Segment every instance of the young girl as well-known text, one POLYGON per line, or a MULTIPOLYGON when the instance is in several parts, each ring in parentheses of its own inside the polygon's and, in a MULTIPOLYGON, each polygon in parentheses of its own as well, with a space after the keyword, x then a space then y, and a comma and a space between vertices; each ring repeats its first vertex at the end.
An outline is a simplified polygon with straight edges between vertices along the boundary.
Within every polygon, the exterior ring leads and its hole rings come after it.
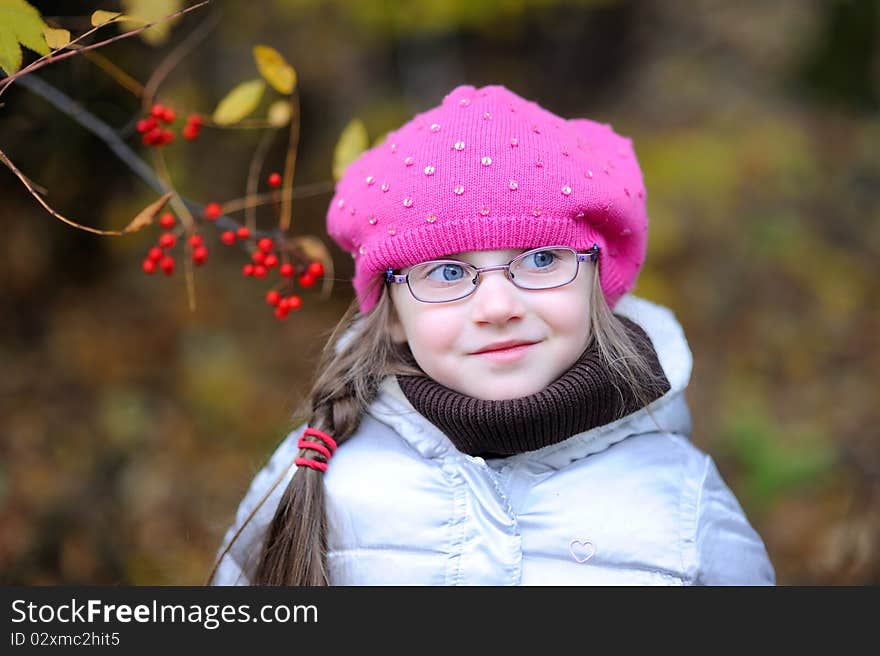
POLYGON ((615 133, 610 126, 583 119, 563 119, 499 86, 458 86, 437 107, 416 116, 350 164, 336 188, 327 216, 328 233, 355 259, 355 299, 326 345, 314 383, 291 432, 253 481, 224 540, 209 580, 214 584, 329 585, 402 585, 775 584, 775 573, 762 543, 710 458, 689 442, 691 422, 684 394, 693 362, 682 329, 671 311, 629 293, 645 260, 647 232, 645 190, 631 140, 615 133))

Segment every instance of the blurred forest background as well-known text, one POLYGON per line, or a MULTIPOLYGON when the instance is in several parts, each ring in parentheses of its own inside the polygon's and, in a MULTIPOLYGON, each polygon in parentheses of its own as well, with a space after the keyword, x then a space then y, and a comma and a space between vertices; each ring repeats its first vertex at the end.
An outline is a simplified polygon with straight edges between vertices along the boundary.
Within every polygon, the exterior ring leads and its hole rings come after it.
MULTIPOLYGON (((101 237, 73 229, 48 215, 7 168, 0 168, 0 578, 3 584, 201 584, 252 476, 291 428, 289 415, 305 391, 324 340, 352 297, 352 259, 324 234, 334 146, 347 122, 359 116, 373 139, 439 102, 456 84, 500 84, 562 116, 593 118, 632 138, 645 175, 650 226, 648 258, 634 293, 672 308, 683 325, 696 361, 689 392, 696 444, 711 454, 765 542, 780 584, 880 584, 880 450, 878 260, 880 253, 880 4, 877 0, 671 1, 447 0, 388 2, 339 0, 217 1, 182 18, 158 47, 134 37, 97 50, 142 83, 185 35, 207 23, 211 32, 162 84, 160 100, 207 115, 233 84, 256 75, 250 48, 259 42, 276 47, 297 70, 302 116, 295 186, 325 184, 326 192, 294 201, 292 233, 320 235, 336 264, 332 295, 303 289, 303 308, 281 323, 263 301, 264 285, 240 275, 245 256, 205 231, 212 255, 195 273, 197 312, 189 312, 182 267, 171 277, 143 275, 141 261, 159 233, 158 225, 125 237, 101 237)), ((18 82, 5 93, 0 111, 0 148, 40 186, 57 210, 87 225, 118 230, 157 195, 120 163, 105 144, 18 82)), ((177 188, 198 202, 242 197, 257 131, 204 129, 199 140, 168 146, 167 157, 177 188)), ((134 150, 147 155, 131 125, 140 104, 92 61, 78 55, 34 73, 119 130, 134 150)), ((93 9, 118 9, 116 2, 34 2, 44 17, 85 30, 93 9)), ((265 170, 282 169, 286 142, 283 130, 270 148, 265 170)), ((259 220, 273 224, 272 209, 263 209, 259 220)))

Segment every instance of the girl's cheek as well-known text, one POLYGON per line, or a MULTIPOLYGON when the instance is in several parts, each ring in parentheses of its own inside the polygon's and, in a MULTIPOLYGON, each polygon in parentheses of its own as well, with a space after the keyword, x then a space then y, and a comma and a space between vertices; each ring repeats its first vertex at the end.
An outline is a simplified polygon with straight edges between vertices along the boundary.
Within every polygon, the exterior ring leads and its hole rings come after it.
POLYGON ((418 338, 426 349, 439 354, 454 348, 461 328, 461 319, 442 312, 426 312, 416 319, 415 327, 418 334, 418 338))

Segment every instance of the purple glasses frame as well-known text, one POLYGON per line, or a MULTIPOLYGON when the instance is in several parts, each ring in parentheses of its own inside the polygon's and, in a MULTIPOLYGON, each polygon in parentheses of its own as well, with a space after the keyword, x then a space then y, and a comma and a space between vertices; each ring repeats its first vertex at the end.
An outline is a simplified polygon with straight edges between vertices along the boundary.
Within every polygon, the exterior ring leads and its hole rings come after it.
MULTIPOLYGON (((434 260, 418 264, 426 264, 431 262, 444 263, 454 263, 472 267, 476 270, 473 287, 467 294, 456 298, 442 301, 429 301, 418 298, 413 292, 409 282, 409 274, 395 274, 392 267, 387 268, 385 274, 385 282, 389 284, 399 284, 406 283, 411 295, 418 301, 428 303, 444 303, 459 300, 470 295, 475 291, 482 279, 480 273, 504 268, 506 277, 518 287, 520 286, 510 276, 509 266, 516 260, 535 252, 554 249, 565 249, 574 252, 577 257, 577 266, 588 259, 594 263, 598 260, 601 249, 598 244, 594 242, 590 249, 584 252, 578 252, 574 249, 564 245, 548 246, 540 247, 521 253, 506 264, 483 267, 475 267, 469 263, 454 259, 434 260)), ((577 277, 578 269, 576 269, 574 277, 565 283, 546 288, 540 290, 557 288, 569 284, 577 277)), ((529 290, 531 288, 521 288, 529 290)))

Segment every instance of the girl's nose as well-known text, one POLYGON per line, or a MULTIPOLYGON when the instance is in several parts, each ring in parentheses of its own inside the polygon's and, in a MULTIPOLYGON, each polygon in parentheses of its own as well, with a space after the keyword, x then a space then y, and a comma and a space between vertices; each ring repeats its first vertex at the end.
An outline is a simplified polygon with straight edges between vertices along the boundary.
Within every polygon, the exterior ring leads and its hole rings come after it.
POLYGON ((522 316, 524 309, 521 295, 523 292, 512 281, 507 278, 505 270, 500 269, 482 273, 477 289, 473 292, 472 301, 475 307, 474 315, 476 321, 493 322, 506 321, 512 316, 522 316))

